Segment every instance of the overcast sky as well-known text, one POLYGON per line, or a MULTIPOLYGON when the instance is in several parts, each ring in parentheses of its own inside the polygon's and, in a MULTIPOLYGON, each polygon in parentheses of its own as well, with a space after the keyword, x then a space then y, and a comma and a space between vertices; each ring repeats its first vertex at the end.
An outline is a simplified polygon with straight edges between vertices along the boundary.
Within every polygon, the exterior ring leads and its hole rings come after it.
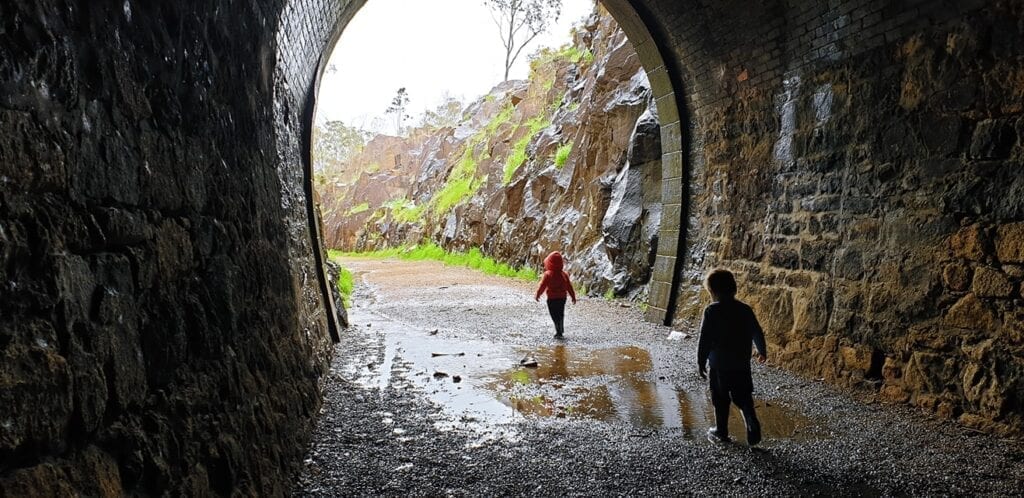
MULTIPOLYGON (((368 0, 343 33, 330 59, 321 83, 317 122, 339 119, 352 126, 370 127, 373 116, 382 116, 399 87, 406 87, 410 97, 409 124, 415 124, 424 109, 437 107, 445 91, 468 102, 485 94, 503 78, 504 50, 495 25, 482 0, 368 0)), ((594 0, 563 0, 562 14, 557 24, 526 48, 509 75, 513 79, 525 78, 528 73, 528 56, 541 46, 558 47, 568 42, 570 27, 591 13, 594 0)))

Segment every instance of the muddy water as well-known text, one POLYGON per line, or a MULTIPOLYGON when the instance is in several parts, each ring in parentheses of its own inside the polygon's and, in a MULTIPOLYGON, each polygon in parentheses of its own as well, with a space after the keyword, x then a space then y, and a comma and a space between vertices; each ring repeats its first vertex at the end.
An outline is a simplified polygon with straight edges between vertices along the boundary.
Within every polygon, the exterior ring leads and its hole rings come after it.
MULTIPOLYGON (((684 435, 703 437, 705 430, 714 425, 713 407, 706 392, 689 392, 677 389, 662 379, 653 378, 654 361, 649 351, 633 346, 588 351, 561 345, 524 352, 525 356, 535 358, 539 365, 535 368, 514 368, 500 374, 497 380, 487 385, 502 401, 521 414, 544 417, 575 417, 624 422, 639 427, 681 429, 684 435)), ((808 419, 779 405, 757 401, 756 406, 765 436, 773 438, 804 437, 810 424, 808 419)), ((734 406, 729 424, 733 434, 742 434, 744 422, 734 406)))
MULTIPOLYGON (((642 429, 678 429, 686 437, 703 437, 706 429, 714 424, 713 409, 706 392, 687 392, 652 374, 657 360, 647 350, 634 346, 592 350, 562 344, 548 345, 525 350, 474 337, 460 337, 418 329, 357 307, 352 317, 357 326, 385 331, 383 338, 384 358, 381 364, 368 363, 348 366, 367 389, 418 389, 426 394, 450 416, 437 422, 438 428, 466 427, 486 431, 521 419, 571 418, 623 423, 642 429), (535 359, 538 365, 535 369, 519 366, 522 359, 535 359)), ((807 419, 784 407, 759 401, 756 406, 766 438, 805 438, 811 424, 807 419)), ((742 440, 743 422, 735 408, 730 423, 731 432, 742 440)))

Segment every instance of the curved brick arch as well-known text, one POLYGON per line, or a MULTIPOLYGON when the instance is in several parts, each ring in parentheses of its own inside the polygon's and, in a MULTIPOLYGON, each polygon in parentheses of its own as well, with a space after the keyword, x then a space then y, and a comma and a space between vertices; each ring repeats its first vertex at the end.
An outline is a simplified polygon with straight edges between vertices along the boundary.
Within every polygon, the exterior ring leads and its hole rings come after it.
MULTIPOLYGON (((683 164, 683 139, 678 96, 671 67, 667 66, 658 44, 633 6, 625 0, 601 0, 603 4, 620 25, 633 45, 648 76, 657 105, 662 137, 663 158, 662 191, 664 213, 652 279, 647 316, 650 321, 671 323, 674 313, 680 262, 677 257, 685 237, 681 224, 686 187, 683 164)), ((294 123, 312 123, 318 85, 328 57, 346 25, 367 0, 334 1, 312 0, 290 0, 282 11, 278 33, 277 80, 285 84, 278 88, 277 98, 288 103, 276 107, 293 113, 294 123)), ((309 130, 300 129, 298 135, 307 141, 298 143, 307 149, 309 130)), ((311 167, 307 158, 303 158, 307 172, 311 167)), ((288 149, 294 144, 286 144, 281 148, 288 149)))

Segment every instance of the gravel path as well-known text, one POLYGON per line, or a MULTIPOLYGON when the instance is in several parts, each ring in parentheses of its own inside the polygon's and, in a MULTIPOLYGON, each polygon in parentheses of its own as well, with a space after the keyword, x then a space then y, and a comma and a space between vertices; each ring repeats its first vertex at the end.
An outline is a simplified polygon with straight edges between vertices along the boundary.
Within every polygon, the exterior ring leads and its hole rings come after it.
POLYGON ((746 446, 739 422, 730 425, 736 443, 725 445, 710 443, 703 435, 711 421, 705 385, 696 375, 693 359, 696 340, 642 320, 640 310, 599 299, 585 299, 567 309, 566 342, 555 341, 544 304, 532 301, 533 285, 433 263, 351 259, 342 263, 358 274, 351 323, 337 348, 327 385, 325 403, 302 474, 296 478, 294 493, 301 496, 576 495, 1020 495, 1024 489, 1024 444, 973 432, 948 422, 929 419, 911 408, 878 403, 869 392, 846 392, 767 366, 754 367, 755 394, 767 437, 757 449, 746 446), (518 366, 522 359, 536 359, 537 369, 518 366))

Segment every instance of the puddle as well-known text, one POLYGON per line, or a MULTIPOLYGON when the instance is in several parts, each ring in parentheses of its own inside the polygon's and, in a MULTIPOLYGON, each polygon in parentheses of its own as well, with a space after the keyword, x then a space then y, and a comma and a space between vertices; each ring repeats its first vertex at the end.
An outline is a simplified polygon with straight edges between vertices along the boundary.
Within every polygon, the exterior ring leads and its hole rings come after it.
MULTIPOLYGON (((713 406, 706 392, 692 393, 676 389, 670 384, 653 379, 654 364, 648 351, 634 346, 593 351, 575 350, 563 345, 543 348, 531 353, 541 366, 534 368, 515 368, 500 374, 499 379, 487 386, 501 400, 519 413, 529 416, 567 418, 571 417, 623 422, 639 427, 681 429, 684 435, 691 437, 704 437, 705 430, 714 425, 713 406)), ((765 437, 790 438, 805 435, 811 424, 808 418, 775 404, 756 400, 755 404, 765 437)), ((743 434, 743 422, 739 412, 734 406, 730 418, 730 430, 735 434, 743 434)))
MULTIPOLYGON (((656 359, 646 350, 634 346, 594 350, 558 345, 530 350, 520 350, 481 339, 435 335, 362 310, 354 310, 354 323, 386 332, 383 337, 384 358, 380 364, 349 365, 346 370, 365 388, 382 392, 387 389, 411 389, 424 393, 449 416, 435 422, 439 430, 471 430, 484 441, 495 438, 514 439, 516 435, 511 423, 524 418, 572 418, 624 423, 640 428, 681 430, 685 437, 703 438, 706 429, 714 424, 713 408, 706 392, 684 392, 654 376, 656 359), (525 357, 535 358, 540 366, 534 368, 520 367, 519 360, 525 357)), ((765 438, 791 438, 805 436, 812 425, 807 418, 776 404, 755 401, 765 438)), ((735 407, 730 420, 731 432, 742 440, 743 422, 735 407)))

